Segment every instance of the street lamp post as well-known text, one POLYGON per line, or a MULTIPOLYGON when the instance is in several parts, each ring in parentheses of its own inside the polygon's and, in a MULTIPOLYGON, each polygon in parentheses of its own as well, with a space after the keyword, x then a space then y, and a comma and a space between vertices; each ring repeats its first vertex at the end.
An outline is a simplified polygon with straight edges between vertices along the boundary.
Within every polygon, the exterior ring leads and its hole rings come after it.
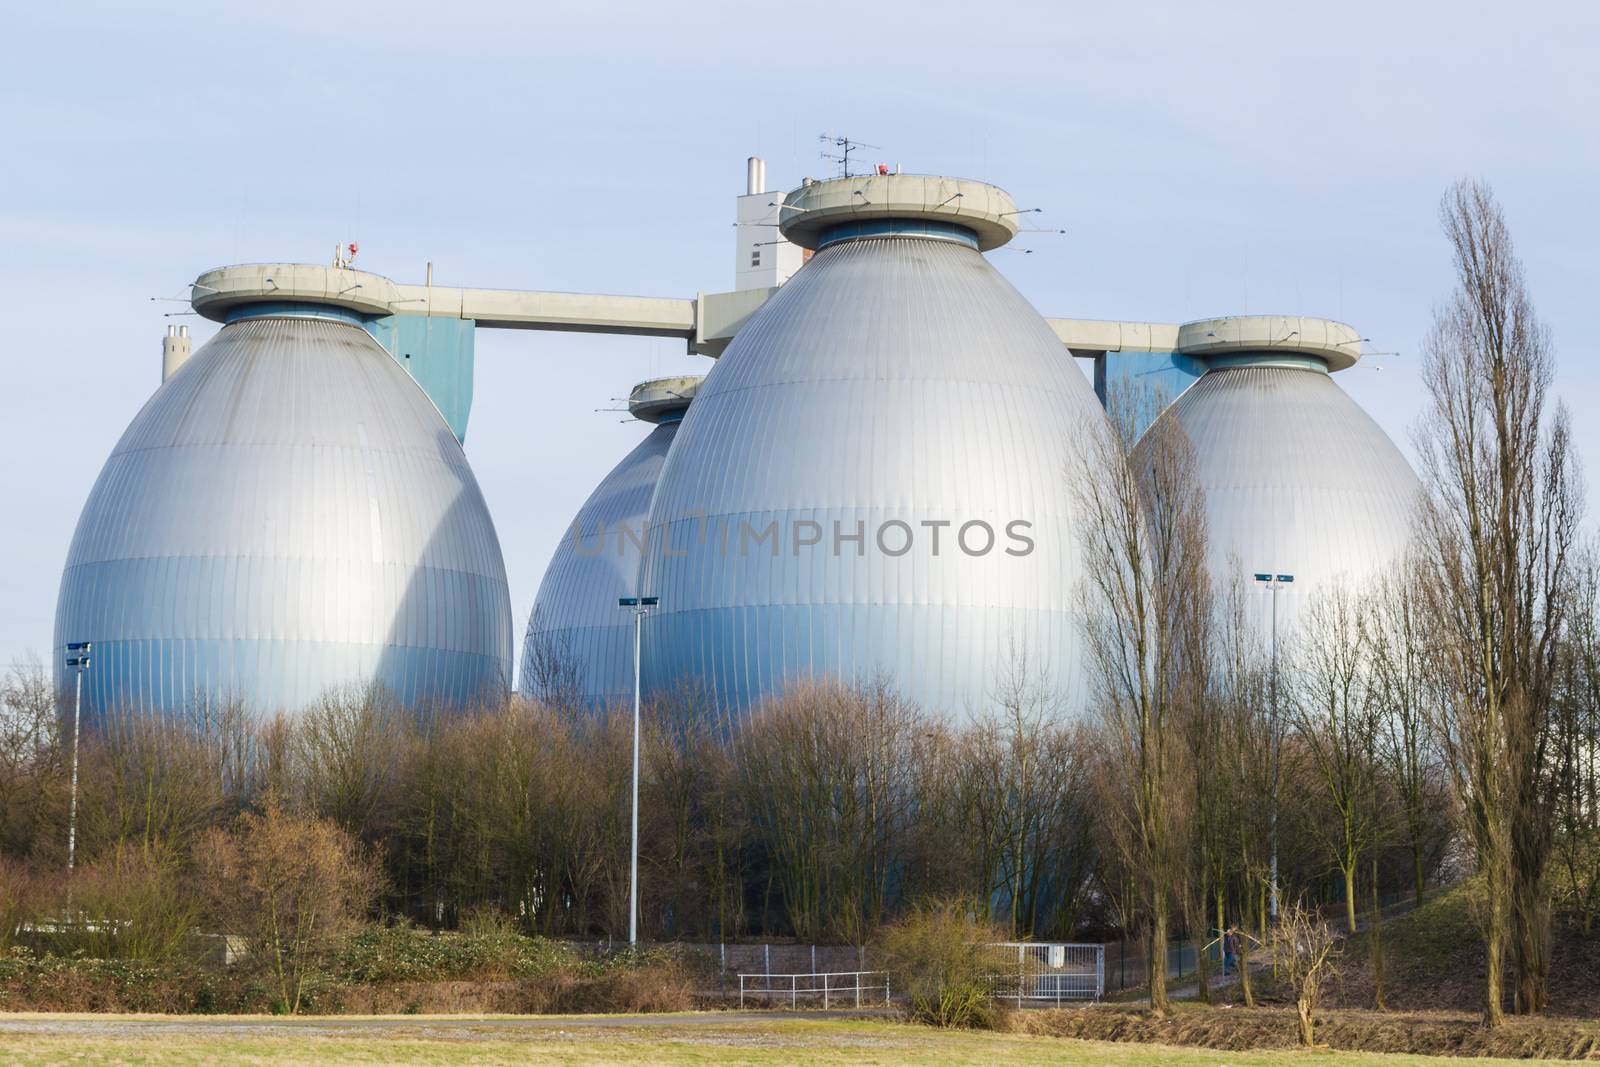
POLYGON ((90 642, 72 642, 66 646, 68 654, 64 665, 75 672, 75 688, 70 786, 68 849, 67 868, 70 876, 75 866, 76 820, 78 801, 79 742, 81 719, 81 697, 83 674, 91 665, 90 651, 92 646, 90 642))
POLYGON ((629 946, 635 948, 637 941, 638 891, 640 744, 641 694, 641 648, 642 620, 648 611, 659 604, 659 597, 621 597, 618 601, 619 607, 632 610, 634 617, 634 684, 632 762, 632 812, 629 905, 629 946))
POLYGON ((1277 609, 1278 591, 1295 580, 1293 574, 1254 573, 1255 581, 1271 590, 1271 616, 1270 637, 1271 659, 1270 690, 1270 786, 1271 794, 1269 818, 1270 882, 1270 917, 1276 921, 1279 908, 1278 849, 1279 738, 1280 734, 1278 691, 1277 609))

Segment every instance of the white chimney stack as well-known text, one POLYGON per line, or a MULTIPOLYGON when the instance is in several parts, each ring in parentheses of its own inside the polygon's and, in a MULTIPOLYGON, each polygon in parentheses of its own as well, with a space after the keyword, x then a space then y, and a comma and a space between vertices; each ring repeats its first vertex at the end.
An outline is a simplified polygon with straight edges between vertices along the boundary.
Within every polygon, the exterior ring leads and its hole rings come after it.
POLYGON ((768 192, 766 164, 760 156, 752 156, 747 159, 747 192, 736 198, 735 227, 735 286, 737 290, 770 289, 781 285, 800 268, 804 261, 802 249, 782 238, 777 226, 783 194, 768 192))
POLYGON ((162 382, 167 381, 190 357, 192 343, 187 326, 178 326, 168 325, 166 335, 163 339, 162 382))

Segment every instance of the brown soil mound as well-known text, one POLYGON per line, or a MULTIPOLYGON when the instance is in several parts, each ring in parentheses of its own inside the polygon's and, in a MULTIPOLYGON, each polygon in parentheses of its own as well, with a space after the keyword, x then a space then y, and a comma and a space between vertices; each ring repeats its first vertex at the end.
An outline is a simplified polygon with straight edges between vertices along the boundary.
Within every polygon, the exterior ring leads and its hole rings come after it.
MULTIPOLYGON (((1444 1013, 1388 1013, 1337 1011, 1318 1016, 1317 1041, 1334 1049, 1385 1053, 1581 1060, 1600 1060, 1600 1024, 1561 1019, 1514 1019, 1495 1031, 1483 1028, 1476 1016, 1444 1013)), ((1234 1051, 1296 1047, 1297 1037, 1294 1012, 1287 1009, 1186 1007, 1163 1019, 1147 1012, 1102 1006, 1093 1008, 1014 1012, 1006 1025, 1018 1032, 1103 1041, 1123 1041, 1195 1046, 1234 1051)))

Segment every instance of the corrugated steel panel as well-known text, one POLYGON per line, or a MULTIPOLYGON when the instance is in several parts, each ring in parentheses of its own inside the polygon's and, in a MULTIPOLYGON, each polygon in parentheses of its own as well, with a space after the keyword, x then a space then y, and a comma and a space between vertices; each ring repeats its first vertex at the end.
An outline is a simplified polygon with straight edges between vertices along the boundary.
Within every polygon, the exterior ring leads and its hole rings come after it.
MULTIPOLYGON (((1080 468, 1072 446, 1086 420, 1103 420, 1092 391, 1044 320, 976 250, 962 243, 915 237, 877 237, 826 246, 748 321, 705 381, 663 467, 650 515, 655 534, 640 591, 661 596, 660 611, 645 622, 646 689, 663 694, 684 681, 703 686, 726 711, 737 713, 796 680, 825 674, 863 681, 882 677, 926 707, 954 714, 986 703, 1009 656, 1023 656, 1070 698, 1082 690, 1074 592, 1080 570, 1071 479, 1080 468), (999 548, 970 556, 953 544, 959 526, 987 521, 999 536, 999 548), (876 531, 897 520, 916 534, 912 550, 893 556, 873 543, 876 531), (1023 556, 1006 555, 1005 526, 1014 520, 1028 522, 1035 550, 1023 556), (776 520, 784 540, 775 553, 741 543, 742 523, 757 533, 776 520), (825 531, 822 545, 794 545, 795 524, 809 521, 825 531), (846 542, 833 552, 834 522, 847 537, 862 523, 865 552, 846 542), (947 522, 939 555, 932 553, 930 523, 947 522)), ((891 526, 890 549, 899 549, 902 535, 891 526)))
POLYGON ((69 552, 56 615, 56 642, 93 641, 93 666, 84 679, 85 710, 90 716, 105 708, 172 709, 199 701, 237 696, 262 712, 299 709, 333 686, 381 683, 408 704, 434 700, 455 703, 504 692, 509 682, 511 626, 508 592, 500 546, 477 484, 459 444, 425 394, 360 327, 323 318, 256 317, 229 324, 153 395, 119 441, 90 494, 69 552))
POLYGON ((530 697, 544 696, 549 680, 539 676, 538 662, 571 665, 583 700, 593 704, 632 701, 634 677, 633 616, 618 607, 618 597, 638 595, 639 541, 644 539, 652 491, 679 424, 676 420, 657 425, 603 480, 580 509, 557 548, 543 578, 527 626, 519 676, 519 691, 530 697))
POLYGON ((1211 369, 1160 417, 1178 419, 1195 448, 1198 476, 1207 496, 1211 561, 1216 587, 1259 572, 1295 575, 1295 584, 1279 593, 1280 636, 1290 633, 1307 598, 1338 579, 1356 589, 1390 569, 1405 551, 1420 483, 1402 454, 1372 419, 1321 369, 1271 365, 1272 356, 1260 364, 1211 369))

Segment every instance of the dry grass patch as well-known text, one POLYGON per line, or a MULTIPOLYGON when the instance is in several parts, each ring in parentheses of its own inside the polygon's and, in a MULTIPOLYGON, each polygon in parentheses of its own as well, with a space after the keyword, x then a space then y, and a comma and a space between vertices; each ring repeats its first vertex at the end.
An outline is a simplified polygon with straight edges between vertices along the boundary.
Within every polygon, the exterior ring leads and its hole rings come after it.
MULTIPOLYGON (((828 1064, 876 1065, 909 1063, 965 1067, 1087 1065, 1098 1067, 1218 1067, 1217 1052, 1194 1048, 1069 1040, 1012 1033, 943 1030, 897 1023, 781 1018, 753 1023, 720 1023, 704 1017, 680 1017, 668 1025, 603 1026, 595 1019, 561 1020, 561 1028, 512 1031, 490 1019, 461 1022, 429 1019, 362 1033, 342 1020, 304 1020, 314 1032, 286 1034, 268 1018, 246 1032, 48 1036, 7 1034, 0 1019, 0 1060, 28 1066, 67 1061, 84 1063, 141 1062, 181 1065, 221 1062, 251 1064, 524 1064, 530 1062, 581 1065, 625 1062, 631 1065, 764 1064, 799 1067, 828 1064)), ((1453 1061, 1417 1056, 1328 1051, 1268 1050, 1228 1053, 1223 1063, 1235 1067, 1443 1067, 1453 1061)), ((1485 1067, 1510 1067, 1508 1060, 1477 1060, 1485 1067)))
MULTIPOLYGON (((1600 1060, 1600 1022, 1517 1017, 1496 1030, 1485 1029, 1477 1016, 1452 1013, 1384 1013, 1361 1011, 1334 1011, 1318 1015, 1316 1032, 1318 1043, 1332 1049, 1390 1054, 1584 1060, 1600 1060)), ((1166 1018, 1158 1018, 1146 1011, 1107 1007, 1015 1013, 1008 1022, 1016 1032, 1102 1041, 1155 1043, 1236 1051, 1290 1049, 1298 1043, 1296 1012, 1285 1008, 1209 1008, 1187 1005, 1166 1018)))

